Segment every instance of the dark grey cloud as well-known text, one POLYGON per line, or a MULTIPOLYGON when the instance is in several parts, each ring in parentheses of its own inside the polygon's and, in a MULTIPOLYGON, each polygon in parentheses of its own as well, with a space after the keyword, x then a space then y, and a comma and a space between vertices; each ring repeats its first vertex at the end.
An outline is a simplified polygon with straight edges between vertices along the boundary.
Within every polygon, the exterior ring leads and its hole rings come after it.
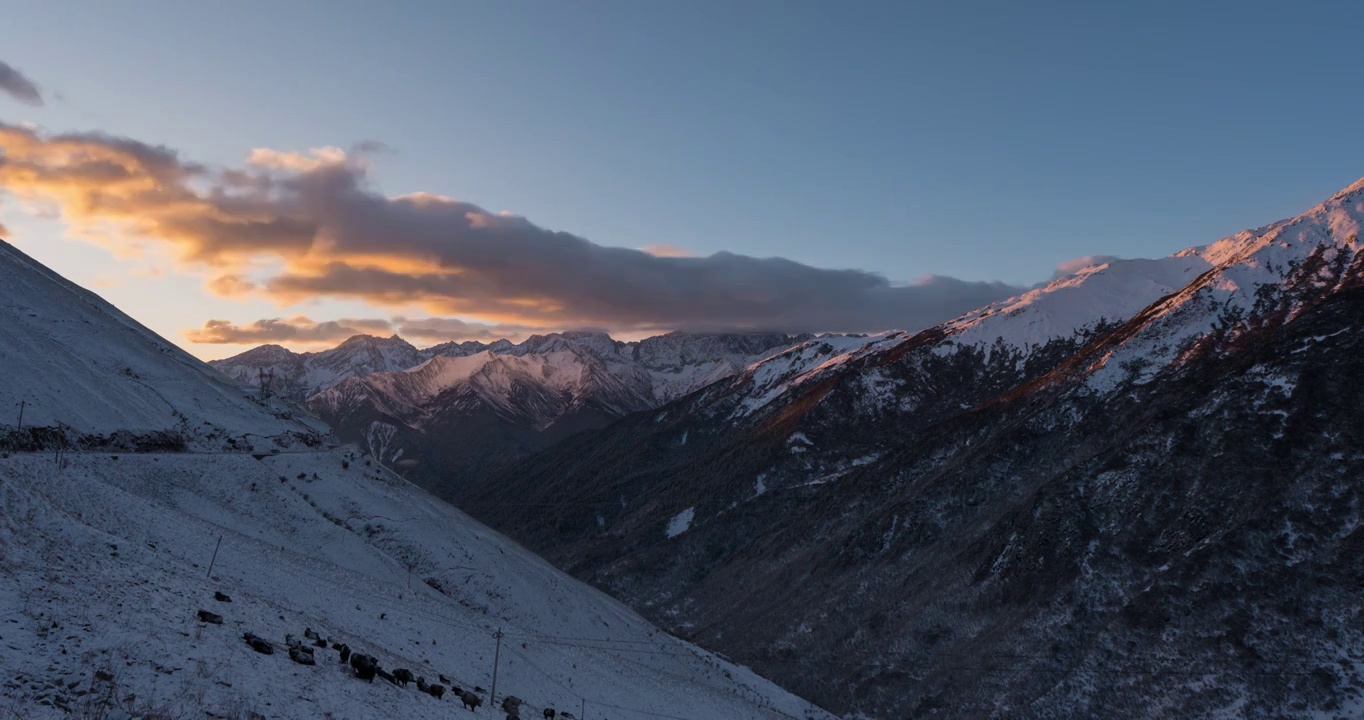
POLYGON ((287 319, 277 318, 260 320, 244 325, 240 325, 224 320, 209 320, 202 328, 186 331, 185 335, 190 342, 209 344, 252 344, 285 342, 306 343, 336 342, 358 335, 389 335, 393 330, 391 323, 385 320, 353 319, 319 322, 301 316, 287 319))
POLYGON ((0 92, 4 92, 20 102, 35 106, 42 106, 44 102, 41 91, 34 82, 14 67, 0 61, 0 92))
MULTIPOLYGON (((225 277, 242 264, 264 260, 282 270, 261 282, 259 291, 285 303, 325 297, 352 299, 393 308, 419 307, 426 313, 520 326, 549 327, 593 326, 628 332, 681 330, 868 331, 922 328, 1025 290, 1013 285, 931 276, 903 285, 867 271, 816 268, 789 260, 719 253, 706 257, 668 257, 634 249, 602 246, 572 234, 543 228, 522 217, 490 212, 474 204, 427 194, 390 197, 373 190, 368 181, 370 144, 355 154, 327 147, 302 154, 258 149, 244 168, 212 169, 185 161, 173 150, 97 133, 46 136, 29 129, 0 125, 0 145, 6 146, 6 162, 0 165, 0 188, 58 203, 67 215, 86 222, 121 224, 143 238, 159 239, 179 249, 185 260, 217 266, 225 277)), ((241 287, 224 281, 217 290, 227 292, 241 287)))

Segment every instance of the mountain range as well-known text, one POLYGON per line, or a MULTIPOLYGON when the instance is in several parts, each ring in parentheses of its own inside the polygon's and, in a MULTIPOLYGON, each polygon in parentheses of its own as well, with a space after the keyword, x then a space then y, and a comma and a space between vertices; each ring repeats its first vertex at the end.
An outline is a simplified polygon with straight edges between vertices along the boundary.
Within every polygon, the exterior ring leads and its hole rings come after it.
POLYGON ((780 334, 671 334, 626 343, 599 332, 570 332, 533 336, 518 344, 507 341, 447 343, 420 350, 398 337, 355 336, 333 349, 314 353, 296 353, 271 344, 210 364, 239 381, 258 386, 270 377, 269 389, 298 402, 332 426, 343 440, 361 443, 374 455, 439 495, 456 498, 469 484, 510 462, 580 431, 600 428, 630 413, 651 409, 736 373, 751 363, 811 337, 780 334))

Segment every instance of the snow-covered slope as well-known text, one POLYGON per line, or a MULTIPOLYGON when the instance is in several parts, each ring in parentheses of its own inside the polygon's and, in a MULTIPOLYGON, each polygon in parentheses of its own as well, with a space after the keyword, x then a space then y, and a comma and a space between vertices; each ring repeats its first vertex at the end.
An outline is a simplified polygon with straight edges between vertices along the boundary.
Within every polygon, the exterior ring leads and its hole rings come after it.
MULTIPOLYGON (((259 462, 246 455, 75 455, 59 468, 48 454, 21 454, 0 460, 0 637, 0 666, 7 668, 0 706, 27 719, 66 717, 66 709, 93 711, 103 700, 139 715, 160 708, 170 717, 295 718, 434 718, 464 715, 456 698, 436 699, 413 689, 356 680, 333 649, 315 649, 316 667, 294 664, 283 644, 287 633, 302 637, 306 628, 378 658, 384 669, 406 668, 434 683, 443 674, 462 689, 491 688, 495 631, 504 632, 496 692, 522 698, 537 718, 545 706, 576 713, 585 705, 590 717, 805 718, 811 707, 751 673, 659 631, 631 611, 423 492, 365 462, 329 452, 276 455, 259 462), (277 644, 275 655, 254 653, 241 638, 248 631, 277 644), (200 609, 222 615, 223 625, 199 622, 200 609), (215 602, 214 592, 224 592, 232 602, 215 602)), ((469 717, 503 717, 486 706, 469 717)))
POLYGON ((5 242, 0 244, 0 406, 7 414, 0 424, 17 429, 21 402, 24 428, 60 428, 74 440, 122 432, 129 435, 172 434, 191 444, 216 444, 225 438, 244 439, 249 443, 292 443, 326 429, 304 418, 292 419, 286 410, 262 407, 247 397, 243 390, 88 291, 64 279, 5 242))

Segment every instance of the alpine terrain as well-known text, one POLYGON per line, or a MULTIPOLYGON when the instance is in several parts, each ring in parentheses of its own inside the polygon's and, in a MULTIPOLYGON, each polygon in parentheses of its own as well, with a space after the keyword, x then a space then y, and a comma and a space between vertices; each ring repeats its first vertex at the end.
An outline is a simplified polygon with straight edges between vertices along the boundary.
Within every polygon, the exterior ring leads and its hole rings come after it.
POLYGON ((1364 244, 1363 179, 1300 216, 1163 258, 1106 262, 920 333, 809 340, 671 403, 553 446, 484 483, 461 506, 684 637, 724 652, 835 712, 866 717, 1357 718, 1364 714, 1364 483, 1364 244))
POLYGON ((506 717, 505 699, 516 698, 523 718, 554 709, 563 717, 792 718, 831 717, 745 669, 665 633, 600 592, 566 576, 524 549, 394 475, 354 448, 328 449, 328 428, 231 383, 91 294, 64 280, 7 244, 0 243, 0 401, 15 412, 0 432, 0 718, 354 718, 506 717))
POLYGON ((239 381, 267 388, 296 400, 332 426, 343 440, 358 442, 383 462, 439 495, 457 499, 499 468, 578 432, 600 428, 629 413, 647 410, 737 373, 751 363, 811 338, 778 334, 669 334, 626 344, 599 332, 569 332, 533 336, 518 344, 507 341, 447 343, 419 350, 400 338, 354 337, 330 351, 297 354, 278 346, 263 346, 211 364, 239 381))

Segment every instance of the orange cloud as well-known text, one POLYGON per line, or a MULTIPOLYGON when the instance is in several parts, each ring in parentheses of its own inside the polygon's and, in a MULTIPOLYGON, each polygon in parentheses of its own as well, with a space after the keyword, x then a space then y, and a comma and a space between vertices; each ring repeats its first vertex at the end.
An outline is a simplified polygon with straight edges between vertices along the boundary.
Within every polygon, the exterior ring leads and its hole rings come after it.
POLYGON ((211 279, 205 286, 214 294, 221 297, 231 298, 244 296, 255 290, 257 286, 253 283, 235 274, 226 274, 211 279))
MULTIPOLYGON (((432 194, 387 197, 370 188, 365 158, 372 145, 350 152, 322 147, 303 153, 255 149, 240 168, 215 168, 188 161, 172 150, 102 133, 45 134, 37 129, 0 123, 0 190, 41 206, 54 206, 79 235, 127 253, 149 242, 161 245, 178 262, 211 272, 210 291, 227 295, 252 291, 285 303, 318 298, 340 298, 501 323, 539 327, 593 326, 622 331, 708 330, 857 331, 921 327, 1020 292, 1020 287, 936 277, 910 285, 895 285, 873 272, 816 268, 780 258, 755 258, 724 252, 691 258, 675 248, 632 249, 600 246, 578 236, 541 228, 523 217, 432 194), (248 267, 264 278, 253 291, 240 276, 248 267)), ((214 338, 213 329, 203 328, 198 337, 214 338)), ((273 325, 259 332, 286 332, 273 325)))
POLYGON ((694 255, 690 250, 679 247, 667 245, 653 245, 640 248, 645 252, 656 257, 694 257, 694 255))

